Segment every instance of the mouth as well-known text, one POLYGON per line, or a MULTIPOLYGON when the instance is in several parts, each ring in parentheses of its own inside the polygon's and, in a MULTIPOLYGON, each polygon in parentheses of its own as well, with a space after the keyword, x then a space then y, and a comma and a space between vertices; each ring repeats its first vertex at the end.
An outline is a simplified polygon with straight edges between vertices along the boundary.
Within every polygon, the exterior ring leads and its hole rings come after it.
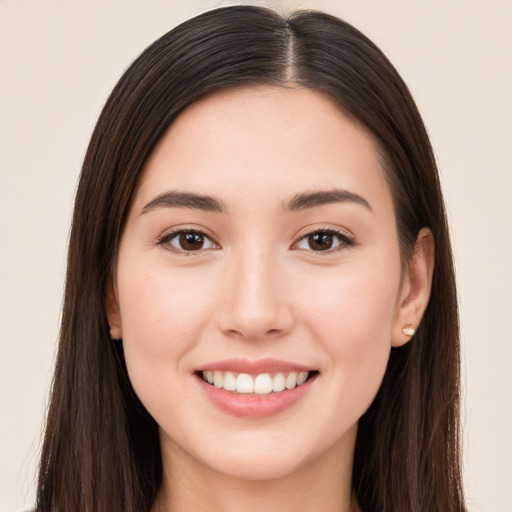
POLYGON ((224 360, 202 366, 194 372, 195 377, 206 398, 222 412, 250 420, 267 418, 291 408, 300 402, 311 393, 320 371, 310 367, 274 359, 267 359, 252 361, 238 359, 224 360))
POLYGON ((319 371, 280 371, 256 373, 251 373, 217 370, 197 370, 196 375, 206 383, 213 387, 237 394, 246 395, 272 395, 292 390, 301 386, 318 375, 319 371))

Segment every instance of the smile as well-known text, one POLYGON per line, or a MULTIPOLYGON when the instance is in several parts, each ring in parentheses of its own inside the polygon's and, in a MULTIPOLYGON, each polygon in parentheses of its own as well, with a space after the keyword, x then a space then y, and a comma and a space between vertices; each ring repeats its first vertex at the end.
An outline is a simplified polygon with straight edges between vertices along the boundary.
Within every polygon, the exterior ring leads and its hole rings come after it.
POLYGON ((224 361, 219 361, 202 366, 194 372, 198 383, 207 399, 220 410, 231 415, 251 419, 262 419, 283 412, 301 401, 311 390, 320 374, 318 370, 299 364, 273 359, 266 359, 255 361, 251 361, 240 359, 232 359, 224 361))
POLYGON ((286 390, 290 390, 305 383, 313 372, 303 371, 298 372, 296 371, 253 374, 245 373, 238 373, 230 371, 210 370, 201 372, 202 379, 217 388, 242 394, 251 394, 264 395, 272 393, 278 393, 286 390))

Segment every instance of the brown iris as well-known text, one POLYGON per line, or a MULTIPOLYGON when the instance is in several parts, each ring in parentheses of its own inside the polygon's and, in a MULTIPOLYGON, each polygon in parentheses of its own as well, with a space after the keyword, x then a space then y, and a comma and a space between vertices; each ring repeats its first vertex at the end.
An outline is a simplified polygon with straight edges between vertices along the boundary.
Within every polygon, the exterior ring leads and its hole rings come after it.
POLYGON ((323 251, 332 248, 333 244, 333 235, 329 233, 315 233, 308 236, 308 243, 311 249, 317 251, 323 251))
POLYGON ((179 235, 179 243, 180 247, 184 250, 190 251, 199 250, 203 247, 204 243, 204 237, 202 234, 194 232, 186 232, 179 235))

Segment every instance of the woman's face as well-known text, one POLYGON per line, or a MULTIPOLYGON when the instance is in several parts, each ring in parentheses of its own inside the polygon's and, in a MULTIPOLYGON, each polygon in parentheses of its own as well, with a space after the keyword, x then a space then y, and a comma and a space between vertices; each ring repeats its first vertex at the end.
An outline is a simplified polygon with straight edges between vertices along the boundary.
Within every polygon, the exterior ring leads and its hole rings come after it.
POLYGON ((109 316, 118 318, 129 376, 139 398, 160 427, 163 457, 188 462, 199 468, 250 479, 265 479, 286 475, 319 462, 352 456, 358 420, 370 405, 381 383, 392 344, 405 342, 395 335, 403 326, 400 310, 404 291, 393 204, 374 143, 364 130, 343 114, 328 98, 312 90, 263 87, 246 87, 214 94, 192 105, 179 116, 155 149, 141 179, 120 245, 115 282, 108 301, 109 316))

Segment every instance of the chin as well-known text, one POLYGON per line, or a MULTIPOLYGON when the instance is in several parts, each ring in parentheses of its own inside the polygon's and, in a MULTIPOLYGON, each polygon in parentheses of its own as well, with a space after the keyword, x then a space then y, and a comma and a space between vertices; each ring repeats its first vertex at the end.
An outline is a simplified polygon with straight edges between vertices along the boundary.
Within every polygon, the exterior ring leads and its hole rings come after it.
POLYGON ((229 437, 229 441, 214 443, 206 443, 206 446, 219 446, 220 449, 206 450, 201 453, 196 453, 196 462, 225 477, 248 481, 260 481, 284 479, 290 476, 301 473, 305 476, 326 462, 328 466, 339 464, 340 460, 345 458, 351 462, 357 426, 339 438, 333 438, 329 436, 319 436, 312 432, 308 435, 302 431, 297 435, 271 432, 267 430, 257 434, 237 436, 235 431, 229 437))
POLYGON ((237 454, 232 458, 221 461, 215 461, 215 464, 211 466, 214 471, 221 474, 226 477, 249 481, 261 481, 282 479, 297 472, 308 463, 306 460, 297 460, 297 454, 293 457, 288 457, 283 453, 276 454, 275 450, 265 455, 261 453, 247 454, 237 454))

